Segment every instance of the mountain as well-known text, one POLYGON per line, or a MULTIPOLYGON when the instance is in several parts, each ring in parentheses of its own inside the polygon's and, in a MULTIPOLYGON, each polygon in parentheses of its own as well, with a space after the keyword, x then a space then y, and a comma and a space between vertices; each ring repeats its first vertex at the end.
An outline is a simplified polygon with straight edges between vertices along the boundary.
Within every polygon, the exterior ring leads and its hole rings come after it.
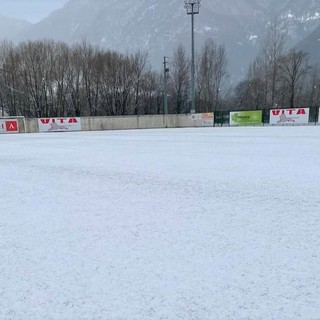
MULTIPOLYGON (((62 9, 55 12, 47 18, 20 34, 20 39, 36 39, 50 37, 57 40, 62 40, 69 43, 82 41, 84 39, 107 48, 119 50, 124 52, 141 49, 149 51, 152 64, 160 66, 164 56, 172 56, 172 51, 181 41, 188 49, 190 45, 190 17, 188 17, 184 8, 184 0, 145 0, 134 2, 127 0, 70 0, 62 9)), ((206 39, 211 37, 226 45, 228 51, 236 53, 236 57, 231 57, 230 61, 238 60, 237 65, 245 63, 247 54, 241 54, 243 43, 250 44, 250 37, 260 17, 256 13, 259 7, 249 1, 230 0, 226 1, 212 0, 202 4, 201 12, 196 18, 196 37, 197 47, 201 46, 206 39)))
MULTIPOLYGON (((70 0, 63 8, 54 12, 42 21, 27 28, 16 37, 17 40, 50 38, 71 43, 86 40, 100 46, 125 52, 139 50, 149 50, 150 61, 155 68, 160 69, 163 56, 172 56, 173 49, 180 43, 184 44, 189 51, 190 45, 190 32, 191 26, 190 19, 185 12, 183 0, 142 0, 138 1, 126 0, 70 0)), ((260 40, 264 37, 268 24, 273 17, 279 17, 289 28, 289 45, 293 45, 300 41, 313 31, 320 22, 320 0, 201 0, 200 14, 196 16, 195 28, 196 36, 196 46, 198 50, 207 38, 214 38, 219 44, 224 44, 227 50, 230 64, 230 73, 237 76, 245 74, 249 63, 257 54, 260 40)))
POLYGON ((23 20, 19 20, 11 18, 10 18, 0 15, 0 39, 12 39, 12 40, 23 30, 27 28, 31 25, 29 22, 23 20))
POLYGON ((307 52, 309 53, 309 59, 311 64, 320 64, 320 54, 319 56, 320 50, 320 26, 318 26, 311 34, 297 44, 296 48, 307 52))

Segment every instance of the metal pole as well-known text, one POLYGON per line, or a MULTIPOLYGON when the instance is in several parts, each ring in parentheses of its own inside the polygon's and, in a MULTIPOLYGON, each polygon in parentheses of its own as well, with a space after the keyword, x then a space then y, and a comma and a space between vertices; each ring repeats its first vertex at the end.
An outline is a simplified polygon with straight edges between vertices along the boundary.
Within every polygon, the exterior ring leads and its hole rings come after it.
POLYGON ((196 104, 195 99, 196 101, 195 88, 195 56, 194 25, 194 15, 199 13, 200 4, 201 0, 185 0, 185 6, 184 6, 187 11, 187 15, 191 15, 191 65, 191 113, 195 113, 196 111, 196 104))
POLYGON ((164 85, 163 92, 164 110, 164 114, 168 114, 168 106, 167 89, 167 72, 169 71, 167 67, 167 57, 164 57, 164 63, 163 61, 164 67, 164 85))
POLYGON ((191 18, 191 23, 192 27, 191 34, 192 52, 192 57, 191 76, 191 101, 192 99, 191 113, 195 113, 196 112, 195 99, 195 53, 194 34, 194 5, 192 2, 191 7, 192 5, 191 11, 192 9, 191 18))

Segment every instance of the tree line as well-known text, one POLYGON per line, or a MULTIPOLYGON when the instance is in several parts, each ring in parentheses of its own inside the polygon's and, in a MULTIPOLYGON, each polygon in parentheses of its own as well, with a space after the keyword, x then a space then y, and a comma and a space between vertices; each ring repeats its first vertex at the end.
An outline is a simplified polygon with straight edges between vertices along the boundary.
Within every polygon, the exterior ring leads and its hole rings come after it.
POLYGON ((156 73, 147 66, 147 54, 140 52, 128 55, 121 54, 113 51, 106 51, 95 47, 85 42, 71 47, 66 44, 47 40, 48 41, 23 42, 16 46, 11 43, 3 42, 0 47, 1 53, 0 102, 10 115, 23 115, 27 117, 84 116, 136 114, 141 113, 157 113, 162 104, 157 100, 160 95, 159 80, 156 73))
POLYGON ((233 95, 233 101, 236 108, 249 109, 268 109, 280 107, 292 108, 306 106, 318 106, 320 95, 320 81, 319 66, 310 66, 308 54, 295 48, 288 48, 288 28, 281 22, 277 18, 270 23, 265 39, 260 44, 260 49, 256 58, 251 64, 248 71, 247 77, 236 86, 233 95))
MULTIPOLYGON (((0 44, 0 103, 3 111, 9 115, 22 115, 28 117, 98 116, 158 114, 163 113, 163 74, 152 70, 148 62, 148 53, 139 51, 131 54, 125 54, 96 47, 86 42, 71 46, 64 43, 48 40, 23 42, 18 45, 5 41, 0 44)), ((197 80, 199 109, 209 112, 214 108, 218 108, 220 93, 218 89, 226 74, 226 54, 224 48, 216 45, 212 40, 208 40, 204 46, 199 60, 198 81, 197 80)), ((181 44, 176 49, 171 60, 168 82, 169 113, 186 113, 190 111, 190 60, 181 44)))
MULTIPOLYGON (((190 60, 183 45, 177 46, 170 61, 168 74, 153 70, 148 62, 148 53, 140 51, 134 53, 126 54, 100 48, 84 42, 72 46, 51 40, 21 42, 17 45, 6 41, 0 42, 0 103, 2 114, 36 117, 97 116, 163 114, 164 76, 167 76, 167 90, 169 113, 189 113, 191 108, 190 93, 190 60)), ((317 67, 310 67, 307 53, 293 49, 287 49, 287 28, 276 19, 269 26, 266 38, 261 42, 259 54, 251 64, 246 77, 233 88, 229 81, 227 56, 225 48, 211 39, 207 40, 196 55, 196 102, 197 112, 206 112, 242 109, 267 109, 278 107, 312 106, 317 104, 320 96, 320 79, 317 67)))

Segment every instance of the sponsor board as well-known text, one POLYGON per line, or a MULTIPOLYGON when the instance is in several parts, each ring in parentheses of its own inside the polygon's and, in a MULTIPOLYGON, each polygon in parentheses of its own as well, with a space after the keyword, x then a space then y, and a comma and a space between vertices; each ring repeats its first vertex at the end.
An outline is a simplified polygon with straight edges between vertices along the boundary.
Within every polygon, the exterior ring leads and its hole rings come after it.
POLYGON ((270 111, 270 124, 276 125, 289 124, 308 124, 309 122, 309 108, 295 108, 293 109, 275 109, 270 111))
POLYGON ((193 114, 191 115, 191 119, 195 121, 201 121, 203 127, 204 126, 208 126, 212 127, 214 123, 214 113, 196 113, 198 114, 193 114))
POLYGON ((15 119, 0 119, 0 134, 11 133, 18 133, 19 131, 18 121, 15 119))
POLYGON ((202 126, 213 127, 214 121, 214 113, 203 113, 202 116, 202 126))
POLYGON ((79 118, 42 118, 38 119, 39 132, 62 132, 77 131, 81 131, 81 119, 79 118))
POLYGON ((201 121, 202 119, 202 114, 200 113, 192 113, 194 114, 190 114, 192 115, 190 116, 192 120, 196 121, 197 120, 201 121))
POLYGON ((234 112, 230 112, 230 124, 231 126, 240 125, 255 125, 262 124, 262 111, 260 110, 255 110, 253 111, 244 111, 234 112))

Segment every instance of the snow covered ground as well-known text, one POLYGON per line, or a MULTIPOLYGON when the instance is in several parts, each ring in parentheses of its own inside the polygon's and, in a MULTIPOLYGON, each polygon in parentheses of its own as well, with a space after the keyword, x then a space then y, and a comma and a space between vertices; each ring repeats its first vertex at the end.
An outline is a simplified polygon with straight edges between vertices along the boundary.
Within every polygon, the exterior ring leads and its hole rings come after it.
POLYGON ((151 319, 182 320, 271 319, 281 320, 306 319, 320 319, 320 127, 262 127, 258 128, 217 128, 19 135, 0 135, 0 320, 144 320, 151 319))

